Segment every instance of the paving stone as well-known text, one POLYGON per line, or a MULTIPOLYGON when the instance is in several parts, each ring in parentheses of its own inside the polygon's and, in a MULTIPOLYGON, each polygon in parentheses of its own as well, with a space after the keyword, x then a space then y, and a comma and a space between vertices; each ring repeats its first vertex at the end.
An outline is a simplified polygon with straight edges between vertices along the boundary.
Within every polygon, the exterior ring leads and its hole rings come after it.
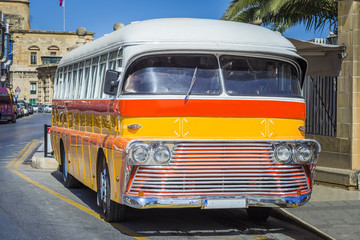
POLYGON ((322 187, 315 186, 317 192, 312 197, 311 201, 303 206, 298 208, 289 208, 287 211, 336 239, 356 239, 356 240, 360 239, 360 229, 359 225, 360 221, 360 201, 358 200, 360 196, 360 191, 350 191, 342 189, 337 189, 321 186, 322 187), (339 199, 334 201, 329 201, 329 192, 336 195, 330 199, 339 199))

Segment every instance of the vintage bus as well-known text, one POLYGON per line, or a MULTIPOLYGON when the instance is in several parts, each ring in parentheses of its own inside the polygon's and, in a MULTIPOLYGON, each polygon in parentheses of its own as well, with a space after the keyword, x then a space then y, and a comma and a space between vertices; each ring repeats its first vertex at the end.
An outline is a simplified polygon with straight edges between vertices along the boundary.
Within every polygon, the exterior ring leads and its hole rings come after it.
POLYGON ((251 219, 266 220, 272 207, 293 207, 302 205, 310 200, 313 184, 315 167, 320 149, 318 142, 305 138, 305 102, 302 96, 302 87, 307 66, 306 61, 297 54, 293 45, 278 33, 253 25, 217 20, 191 19, 158 19, 133 23, 70 52, 63 57, 56 72, 53 105, 51 135, 54 156, 60 165, 66 187, 75 187, 81 183, 97 192, 97 203, 102 207, 106 221, 120 221, 124 219, 127 207, 140 209, 157 208, 184 208, 193 207, 206 209, 245 208, 251 219))
POLYGON ((8 121, 14 123, 16 122, 16 118, 17 114, 16 113, 16 109, 14 101, 13 96, 8 88, 0 88, 0 121, 8 121))

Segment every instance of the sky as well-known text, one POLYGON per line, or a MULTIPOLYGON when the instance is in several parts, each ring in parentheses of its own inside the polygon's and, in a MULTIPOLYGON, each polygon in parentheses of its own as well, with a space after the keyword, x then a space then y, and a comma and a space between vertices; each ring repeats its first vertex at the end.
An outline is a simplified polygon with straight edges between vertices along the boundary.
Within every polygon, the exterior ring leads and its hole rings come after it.
MULTIPOLYGON (((224 13, 231 0, 65 0, 65 31, 75 31, 79 27, 85 27, 88 32, 95 32, 94 39, 98 38, 113 31, 113 25, 117 22, 121 22, 126 25, 132 22, 158 18, 176 18, 180 17, 189 18, 197 18, 220 19, 224 13)), ((30 17, 32 30, 47 30, 62 31, 64 28, 64 8, 59 6, 60 0, 30 0, 30 17)), ((305 31, 305 27, 300 25, 287 30, 283 36, 303 40, 307 40, 315 38, 325 38, 329 35, 329 31, 325 28, 322 32, 305 31)))

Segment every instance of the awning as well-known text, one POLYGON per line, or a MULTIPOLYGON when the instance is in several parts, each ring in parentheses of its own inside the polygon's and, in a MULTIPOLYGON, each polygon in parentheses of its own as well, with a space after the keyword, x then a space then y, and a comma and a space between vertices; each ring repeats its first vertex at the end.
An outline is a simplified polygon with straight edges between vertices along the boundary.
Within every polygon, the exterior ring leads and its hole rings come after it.
POLYGON ((341 70, 341 66, 343 58, 343 53, 346 47, 342 45, 320 44, 308 41, 303 41, 290 38, 286 38, 296 47, 298 54, 307 60, 308 64, 307 76, 339 76, 341 70))

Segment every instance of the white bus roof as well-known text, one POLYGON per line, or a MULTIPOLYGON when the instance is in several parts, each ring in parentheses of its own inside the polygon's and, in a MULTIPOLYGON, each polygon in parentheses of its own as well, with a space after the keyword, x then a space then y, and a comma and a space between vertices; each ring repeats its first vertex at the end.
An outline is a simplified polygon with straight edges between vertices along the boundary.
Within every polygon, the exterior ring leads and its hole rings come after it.
POLYGON ((193 50, 198 46, 202 44, 210 44, 218 49, 222 49, 222 46, 228 46, 223 49, 229 49, 229 45, 235 47, 241 45, 245 50, 247 46, 252 46, 253 49, 264 49, 264 51, 271 49, 272 52, 281 54, 290 55, 293 57, 299 57, 293 44, 278 33, 265 28, 249 24, 219 20, 200 19, 174 18, 172 19, 157 19, 137 22, 126 26, 120 29, 74 50, 65 55, 60 62, 59 66, 92 56, 99 54, 107 49, 113 49, 122 45, 132 45, 152 43, 170 43, 179 45, 183 45, 194 46, 193 50))

